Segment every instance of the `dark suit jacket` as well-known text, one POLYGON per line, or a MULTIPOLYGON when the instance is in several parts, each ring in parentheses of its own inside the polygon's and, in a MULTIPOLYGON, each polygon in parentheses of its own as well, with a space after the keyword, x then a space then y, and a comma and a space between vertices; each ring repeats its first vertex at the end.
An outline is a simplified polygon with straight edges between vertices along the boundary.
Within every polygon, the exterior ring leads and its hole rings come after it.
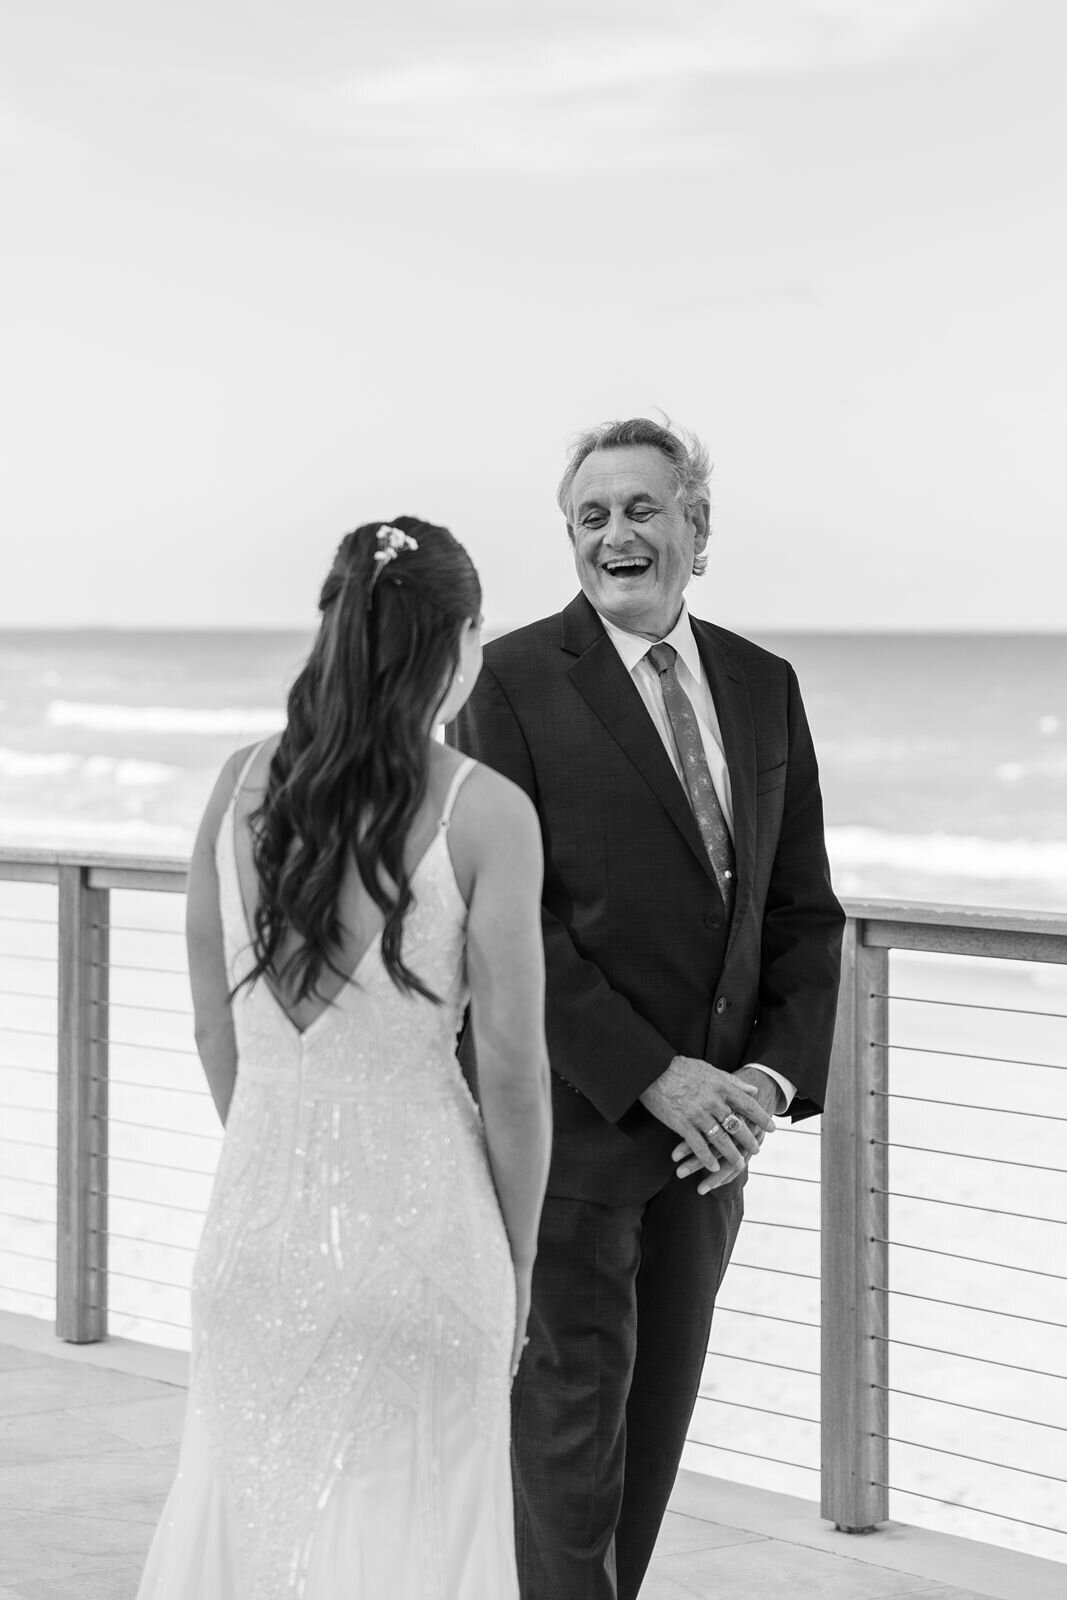
POLYGON ((789 664, 741 637, 694 618, 693 625, 718 714, 731 779, 737 875, 736 903, 730 927, 690 804, 638 692, 594 609, 581 594, 563 611, 490 643, 477 687, 450 734, 461 749, 511 778, 533 799, 541 818, 545 852, 543 911, 547 978, 546 1031, 552 1069, 555 1128, 549 1193, 617 1205, 645 1200, 673 1176, 674 1133, 643 1109, 638 1096, 680 1054, 699 1057, 729 1071, 756 1060, 779 1070, 798 1086, 791 1116, 813 1115, 822 1106, 835 1014, 843 914, 829 882, 816 761, 795 675, 789 664))

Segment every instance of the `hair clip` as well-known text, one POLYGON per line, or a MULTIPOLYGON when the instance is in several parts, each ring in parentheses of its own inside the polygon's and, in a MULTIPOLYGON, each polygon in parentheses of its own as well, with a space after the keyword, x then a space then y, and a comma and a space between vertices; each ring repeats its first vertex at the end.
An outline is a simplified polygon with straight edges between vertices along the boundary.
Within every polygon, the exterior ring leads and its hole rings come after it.
POLYGON ((419 548, 418 543, 414 538, 395 526, 384 524, 378 530, 376 536, 378 547, 373 556, 374 568, 368 590, 367 603, 369 607, 376 582, 387 564, 395 560, 402 551, 415 551, 419 548))
POLYGON ((380 567, 389 562, 396 559, 402 550, 416 551, 419 547, 417 541, 397 527, 382 524, 377 533, 378 549, 372 558, 380 567))

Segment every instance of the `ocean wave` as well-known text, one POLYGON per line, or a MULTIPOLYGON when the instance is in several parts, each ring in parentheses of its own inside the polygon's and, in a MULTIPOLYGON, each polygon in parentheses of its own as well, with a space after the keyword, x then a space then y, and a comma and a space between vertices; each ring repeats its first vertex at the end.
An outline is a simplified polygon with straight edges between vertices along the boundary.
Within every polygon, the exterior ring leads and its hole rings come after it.
POLYGON ((136 853, 187 855, 193 843, 194 829, 174 824, 154 823, 141 818, 110 819, 70 816, 32 816, 0 813, 0 844, 15 847, 90 849, 124 847, 136 853))
POLYGON ((92 756, 86 758, 70 752, 52 752, 30 751, 0 747, 0 777, 12 780, 70 776, 76 774, 85 779, 110 781, 120 787, 136 788, 169 783, 179 776, 180 769, 172 765, 126 757, 92 756))
POLYGON ((278 730, 285 720, 281 709, 265 707, 200 708, 87 703, 55 700, 48 705, 45 715, 46 722, 53 727, 79 727, 98 731, 228 735, 265 734, 278 730))
POLYGON ((1067 881, 1067 841, 996 840, 975 836, 935 833, 907 835, 859 826, 832 826, 827 829, 827 845, 833 867, 838 871, 881 867, 983 881, 1031 880, 1040 882, 1067 881))
POLYGON ((79 763, 79 758, 71 753, 61 752, 34 752, 0 747, 0 777, 11 779, 57 776, 63 776, 75 770, 79 763))

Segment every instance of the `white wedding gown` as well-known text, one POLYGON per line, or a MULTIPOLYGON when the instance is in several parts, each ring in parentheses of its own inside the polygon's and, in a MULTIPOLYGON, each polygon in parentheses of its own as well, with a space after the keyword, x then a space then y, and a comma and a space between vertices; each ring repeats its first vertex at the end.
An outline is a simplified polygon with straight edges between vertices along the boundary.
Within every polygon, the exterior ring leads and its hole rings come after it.
MULTIPOLYGON (((515 1304, 510 1256, 478 1114, 455 1057, 455 1039, 465 1003, 465 911, 447 846, 448 818, 469 762, 456 775, 440 825, 411 879, 416 900, 405 922, 404 958, 445 1004, 400 994, 388 976, 375 939, 336 1002, 299 1033, 262 980, 233 999, 239 1070, 219 1166, 194 1272, 190 1392, 178 1473, 148 1555, 139 1600, 517 1600, 509 1455, 509 1375, 515 1304)), ((236 867, 233 800, 220 829, 217 861, 228 970, 233 984, 253 963, 236 867)))

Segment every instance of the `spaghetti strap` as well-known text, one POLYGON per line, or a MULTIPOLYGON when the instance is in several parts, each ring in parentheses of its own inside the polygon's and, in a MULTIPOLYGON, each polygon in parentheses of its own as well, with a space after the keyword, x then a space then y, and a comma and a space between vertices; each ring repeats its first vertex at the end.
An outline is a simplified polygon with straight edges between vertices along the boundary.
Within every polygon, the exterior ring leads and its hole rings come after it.
POLYGON ((263 740, 254 747, 244 763, 241 769, 230 798, 230 805, 234 806, 240 793, 243 788, 252 766, 267 741, 263 740))
POLYGON ((453 776, 446 797, 443 810, 439 822, 439 828, 445 831, 448 827, 459 791, 467 777, 477 764, 473 758, 468 757, 462 763, 453 776))

